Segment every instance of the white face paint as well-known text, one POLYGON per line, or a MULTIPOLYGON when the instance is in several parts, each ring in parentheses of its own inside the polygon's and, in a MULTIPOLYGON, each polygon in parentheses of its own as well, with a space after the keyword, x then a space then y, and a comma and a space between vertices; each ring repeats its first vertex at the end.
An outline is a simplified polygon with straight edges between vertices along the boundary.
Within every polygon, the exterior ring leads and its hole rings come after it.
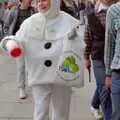
POLYGON ((58 0, 37 0, 37 4, 38 10, 39 11, 42 13, 43 13, 43 15, 47 18, 52 18, 56 17, 59 13, 60 9, 60 1, 58 0))

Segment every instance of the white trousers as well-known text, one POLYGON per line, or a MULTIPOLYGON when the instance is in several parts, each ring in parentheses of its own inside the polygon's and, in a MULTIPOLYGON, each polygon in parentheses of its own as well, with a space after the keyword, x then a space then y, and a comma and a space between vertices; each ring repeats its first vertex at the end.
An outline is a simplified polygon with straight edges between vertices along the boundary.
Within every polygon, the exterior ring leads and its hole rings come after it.
POLYGON ((69 120, 69 109, 71 98, 71 91, 70 87, 58 85, 39 85, 37 86, 33 86, 32 90, 33 94, 34 101, 35 103, 34 116, 34 120, 49 120, 49 110, 50 102, 52 102, 52 120, 69 120))

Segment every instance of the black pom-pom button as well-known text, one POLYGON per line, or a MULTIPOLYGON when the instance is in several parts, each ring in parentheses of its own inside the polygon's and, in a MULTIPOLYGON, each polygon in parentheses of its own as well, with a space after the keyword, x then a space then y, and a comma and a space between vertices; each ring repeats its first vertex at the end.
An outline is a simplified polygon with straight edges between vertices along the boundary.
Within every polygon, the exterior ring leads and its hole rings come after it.
POLYGON ((50 67, 52 65, 52 61, 50 60, 46 60, 44 63, 46 67, 50 67))
POLYGON ((51 42, 47 42, 44 47, 46 49, 47 49, 51 48, 52 44, 51 42))

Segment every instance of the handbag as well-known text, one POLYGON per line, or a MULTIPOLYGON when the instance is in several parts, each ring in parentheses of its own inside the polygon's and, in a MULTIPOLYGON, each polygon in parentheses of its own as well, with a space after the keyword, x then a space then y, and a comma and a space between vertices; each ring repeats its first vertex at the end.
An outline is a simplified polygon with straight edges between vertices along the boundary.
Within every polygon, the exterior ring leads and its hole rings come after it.
POLYGON ((57 70, 57 73, 59 77, 63 82, 64 80, 64 84, 69 85, 67 86, 77 87, 79 88, 84 86, 84 65, 83 60, 84 62, 83 57, 83 45, 81 39, 80 40, 76 33, 76 29, 74 29, 71 33, 67 35, 63 41, 63 47, 62 54, 60 58, 57 70))

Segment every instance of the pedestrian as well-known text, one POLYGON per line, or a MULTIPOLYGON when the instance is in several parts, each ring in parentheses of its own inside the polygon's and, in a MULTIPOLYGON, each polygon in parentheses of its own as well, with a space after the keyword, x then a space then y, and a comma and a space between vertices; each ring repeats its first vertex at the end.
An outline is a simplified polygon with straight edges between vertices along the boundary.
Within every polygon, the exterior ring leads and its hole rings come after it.
POLYGON ((3 22, 5 22, 10 10, 14 7, 19 5, 19 4, 18 0, 7 0, 9 1, 5 1, 4 4, 5 11, 4 12, 3 19, 2 17, 3 22))
POLYGON ((119 0, 115 0, 118 2, 116 4, 112 5, 109 9, 107 13, 106 22, 106 31, 105 48, 105 59, 106 75, 106 86, 107 88, 111 88, 112 99, 113 107, 113 111, 112 120, 120 120, 120 56, 119 52, 120 46, 120 29, 119 31, 120 25, 120 2, 119 0))
POLYGON ((80 20, 80 25, 84 25, 85 23, 85 16, 84 18, 85 12, 85 1, 81 0, 79 0, 78 3, 79 12, 80 20))
POLYGON ((61 0, 60 7, 61 10, 71 15, 72 16, 74 16, 74 11, 73 7, 69 5, 68 7, 67 4, 63 1, 65 0, 61 0))
POLYGON ((100 0, 96 0, 96 2, 94 4, 96 11, 98 9, 100 4, 100 0))
POLYGON ((106 13, 108 8, 113 2, 113 0, 101 0, 100 2, 99 9, 93 9, 90 14, 90 11, 87 15, 88 22, 85 28, 85 39, 84 37, 85 43, 86 45, 84 55, 85 61, 85 65, 88 70, 91 66, 91 61, 93 65, 94 76, 95 74, 96 85, 96 89, 94 92, 94 93, 91 104, 91 111, 94 116, 97 119, 102 119, 100 118, 104 117, 104 120, 111 120, 112 110, 112 105, 111 101, 110 90, 105 87, 105 70, 104 57, 104 53, 105 35, 105 27, 106 13), (102 108, 103 116, 102 115, 100 111, 100 107, 102 108))
MULTIPOLYGON (((79 87, 84 84, 80 84, 81 79, 80 76, 84 74, 79 71, 83 71, 83 61, 82 57, 83 53, 83 49, 82 42, 77 35, 76 29, 79 24, 78 20, 66 13, 60 10, 60 0, 37 0, 38 13, 37 13, 24 21, 16 35, 11 37, 10 36, 3 39, 1 43, 1 49, 5 51, 9 49, 11 44, 8 43, 12 43, 16 42, 20 47, 18 52, 19 54, 22 52, 21 56, 15 59, 20 59, 24 61, 25 56, 26 67, 28 71, 28 82, 32 89, 35 107, 34 114, 34 120, 49 120, 49 108, 51 100, 52 102, 52 114, 53 112, 52 120, 69 120, 69 112, 71 96, 71 86, 76 85, 74 86, 80 85, 79 87), (82 66, 78 66, 80 61, 82 66), (19 51, 21 47, 21 52, 19 51)), ((9 52, 12 54, 14 53, 9 52)), ((16 55, 16 53, 13 54, 16 55)))
POLYGON ((4 9, 3 4, 4 3, 0 2, 0 20, 2 20, 4 13, 4 9))
POLYGON ((61 8, 59 8, 63 11, 64 11, 77 19, 78 19, 78 8, 75 2, 76 1, 70 0, 71 1, 61 0, 61 8))
POLYGON ((80 16, 79 15, 79 5, 78 7, 79 3, 78 5, 78 0, 73 0, 72 2, 74 3, 72 4, 74 8, 74 17, 79 20, 80 16))
POLYGON ((3 35, 3 20, 2 19, 4 14, 4 10, 5 10, 3 6, 3 4, 4 3, 0 2, 0 41, 2 39, 3 35))
MULTIPOLYGON (((31 4, 32 0, 20 0, 20 2, 21 2, 19 6, 16 6, 14 7, 10 10, 8 15, 4 23, 4 31, 6 32, 4 32, 6 36, 9 35, 15 35, 15 34, 18 30, 20 27, 20 26, 25 19, 29 17, 35 13, 35 10, 32 6, 31 8, 31 4)), ((25 85, 25 81, 27 77, 27 74, 25 70, 25 64, 20 64, 22 63, 17 60, 17 70, 18 68, 17 77, 17 85, 19 93, 19 97, 20 99, 24 99, 26 98, 25 85)))

